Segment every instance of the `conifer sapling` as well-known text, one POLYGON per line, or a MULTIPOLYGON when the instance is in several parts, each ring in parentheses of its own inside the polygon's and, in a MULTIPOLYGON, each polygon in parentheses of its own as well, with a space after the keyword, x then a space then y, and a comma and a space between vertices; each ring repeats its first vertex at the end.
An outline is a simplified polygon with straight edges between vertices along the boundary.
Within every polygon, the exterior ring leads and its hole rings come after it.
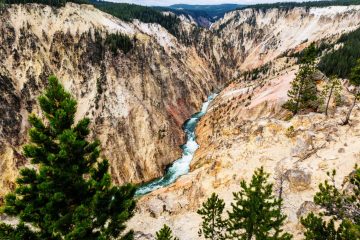
POLYGON ((286 216, 282 214, 281 210, 282 204, 282 200, 273 195, 273 185, 266 182, 269 175, 261 168, 256 170, 249 185, 244 181, 241 182, 241 190, 234 194, 234 203, 231 204, 232 210, 228 213, 229 217, 228 222, 228 227, 229 237, 233 239, 272 239, 287 240, 292 238, 292 235, 288 233, 283 233, 283 227, 286 216))
POLYGON ((198 214, 201 215, 203 221, 202 223, 202 227, 199 231, 199 236, 203 235, 206 239, 217 240, 221 240, 226 239, 226 224, 227 224, 226 220, 223 220, 222 215, 225 205, 224 201, 217 196, 219 195, 212 193, 211 197, 207 199, 207 201, 202 204, 202 208, 197 211, 198 214))
POLYGON ((156 240, 178 240, 178 238, 174 237, 173 238, 172 231, 169 226, 168 226, 165 224, 162 229, 161 229, 157 232, 156 233, 156 240))

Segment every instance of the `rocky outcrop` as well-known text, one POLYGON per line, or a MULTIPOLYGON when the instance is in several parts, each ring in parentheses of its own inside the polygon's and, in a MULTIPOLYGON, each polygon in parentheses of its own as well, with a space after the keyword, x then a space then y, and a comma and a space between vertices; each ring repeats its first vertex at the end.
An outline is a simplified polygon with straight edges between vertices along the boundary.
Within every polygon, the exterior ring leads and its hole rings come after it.
POLYGON ((337 173, 335 181, 339 186, 347 176, 352 172, 355 165, 360 163, 358 144, 358 140, 360 132, 360 110, 355 109, 351 126, 344 126, 340 125, 351 99, 344 89, 343 93, 344 99, 343 105, 336 109, 332 108, 330 117, 325 117, 324 113, 312 113, 295 116, 291 120, 281 106, 286 100, 286 93, 289 87, 289 82, 294 79, 297 66, 283 66, 284 61, 279 59, 275 67, 279 64, 286 68, 274 74, 249 82, 234 82, 222 91, 209 107, 208 112, 200 121, 196 133, 198 142, 200 146, 192 162, 190 173, 180 178, 173 184, 168 187, 157 190, 139 199, 138 206, 138 212, 130 222, 129 226, 144 233, 155 233, 165 223, 172 227, 176 235, 183 239, 203 239, 196 236, 201 223, 201 217, 195 213, 203 202, 215 191, 226 202, 226 209, 230 209, 230 204, 233 200, 232 192, 239 191, 241 180, 249 181, 255 169, 262 166, 270 175, 269 179, 274 185, 274 194, 278 194, 281 188, 284 201, 284 212, 287 216, 285 230, 291 232, 296 239, 303 239, 303 230, 299 221, 300 217, 311 211, 317 211, 317 207, 312 203, 314 195, 318 190, 318 184, 329 179, 327 172, 336 169, 337 173), (337 150, 344 147, 344 151, 337 150))
POLYGON ((296 214, 298 219, 302 219, 300 218, 305 217, 310 213, 313 212, 315 213, 318 209, 318 207, 314 202, 310 201, 304 201, 301 205, 299 209, 297 210, 296 214))
POLYGON ((282 9, 275 8, 264 10, 246 9, 227 13, 225 17, 213 24, 211 28, 214 34, 214 48, 216 59, 228 68, 233 72, 233 77, 237 77, 243 70, 247 70, 255 68, 275 59, 279 56, 302 49, 312 42, 338 36, 344 32, 350 31, 359 27, 360 19, 360 6, 331 6, 333 7, 315 8, 304 8, 282 9))
POLYGON ((92 118, 92 138, 100 138, 104 155, 111 161, 111 174, 115 183, 146 181, 162 175, 164 167, 178 157, 180 153, 178 146, 184 141, 181 126, 190 115, 197 111, 207 94, 222 87, 223 83, 228 82, 199 123, 196 133, 200 147, 191 165, 191 172, 171 185, 140 198, 136 215, 128 225, 134 229, 138 239, 151 239, 164 223, 170 225, 175 233, 181 240, 198 239, 198 230, 201 220, 196 211, 204 200, 213 192, 217 192, 229 208, 233 192, 238 191, 240 180, 249 180, 254 170, 262 165, 269 172, 276 191, 283 189, 285 213, 289 216, 285 228, 298 238, 303 234, 297 219, 312 206, 304 203, 312 200, 319 183, 327 179, 326 172, 336 168, 339 173, 334 181, 341 182, 359 160, 358 144, 360 113, 358 109, 354 109, 352 124, 348 126, 339 126, 346 108, 348 96, 344 91, 343 107, 331 110, 331 119, 317 113, 296 116, 289 121, 289 114, 280 107, 287 100, 287 92, 298 69, 294 58, 280 57, 290 52, 301 50, 312 42, 325 40, 334 41, 341 33, 351 31, 360 25, 360 6, 282 10, 272 9, 265 12, 249 9, 231 12, 208 30, 199 30, 187 22, 182 22, 183 38, 179 41, 157 24, 145 24, 135 20, 131 23, 124 22, 86 5, 68 4, 62 8, 56 9, 40 5, 15 5, 3 12, 0 17, 0 65, 0 143, 0 195, 13 188, 18 168, 28 163, 21 155, 21 145, 26 142, 28 126, 26 119, 31 112, 40 113, 35 100, 45 86, 48 74, 56 74, 65 86, 78 100, 77 120, 85 116, 92 118), (110 53, 104 44, 105 34, 119 32, 135 37, 133 50, 126 54, 120 51, 116 54, 110 53), (240 76, 244 70, 249 70, 262 66, 262 74, 252 75, 251 81, 240 76), (286 179, 281 187, 277 179, 286 179))
POLYGON ((302 170, 294 169, 289 169, 291 170, 287 170, 284 175, 285 175, 286 180, 289 182, 290 188, 294 191, 302 191, 308 189, 311 183, 311 174, 306 172, 302 170))
POLYGON ((26 142, 28 127, 27 118, 30 113, 40 113, 36 102, 38 96, 47 83, 47 77, 51 74, 55 74, 78 101, 77 120, 83 117, 91 117, 93 137, 101 140, 104 155, 110 160, 112 177, 115 183, 131 182, 138 183, 161 176, 166 166, 181 155, 179 145, 185 141, 181 125, 192 113, 196 112, 207 95, 222 84, 214 75, 206 59, 200 57, 194 47, 186 47, 159 25, 142 23, 136 20, 132 23, 124 22, 100 11, 89 5, 79 5, 68 3, 65 7, 57 9, 37 4, 13 5, 1 13, 0 18, 0 108, 0 139, 1 145, 0 160, 0 195, 9 190, 14 181, 19 168, 27 162, 21 156, 21 146, 26 142), (133 38, 135 47, 126 55, 120 51, 116 55, 109 51, 104 43, 107 33, 121 32, 133 38))

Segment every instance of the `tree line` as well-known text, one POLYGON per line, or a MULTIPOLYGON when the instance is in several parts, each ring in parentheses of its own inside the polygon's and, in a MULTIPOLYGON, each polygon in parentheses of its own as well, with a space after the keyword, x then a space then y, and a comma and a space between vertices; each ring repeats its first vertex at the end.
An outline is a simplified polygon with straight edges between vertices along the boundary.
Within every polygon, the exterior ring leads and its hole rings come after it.
POLYGON ((102 1, 92 1, 93 5, 100 10, 110 14, 122 20, 127 21, 131 21, 137 19, 145 23, 156 23, 167 29, 170 33, 176 37, 180 36, 179 28, 180 20, 175 14, 165 15, 161 12, 153 8, 133 4, 121 3, 117 3, 102 1))
POLYGON ((350 78, 351 69, 356 65, 356 60, 360 58, 360 28, 350 33, 343 34, 335 44, 341 45, 337 50, 332 49, 326 52, 324 56, 321 59, 317 67, 328 76, 335 75, 342 78, 350 78))
POLYGON ((339 6, 343 6, 358 5, 360 4, 360 0, 328 0, 324 1, 312 1, 294 2, 288 1, 290 2, 283 2, 269 3, 261 4, 249 5, 242 7, 241 7, 236 10, 240 10, 250 8, 257 10, 266 11, 270 9, 276 8, 286 10, 290 10, 297 7, 304 7, 308 9, 312 7, 318 7, 339 6))
POLYGON ((165 15, 160 11, 154 8, 139 5, 123 3, 118 3, 102 1, 92 0, 0 0, 0 2, 2 1, 6 4, 19 4, 34 3, 43 4, 56 7, 60 7, 65 6, 66 2, 71 2, 81 4, 92 4, 98 9, 114 16, 122 20, 129 22, 135 19, 137 19, 145 23, 156 23, 160 25, 177 38, 181 36, 179 28, 180 20, 175 14, 165 15))
POLYGON ((20 4, 35 3, 47 5, 56 7, 60 7, 65 6, 65 5, 67 2, 71 2, 81 4, 86 4, 90 2, 87 0, 1 0, 6 4, 20 4))

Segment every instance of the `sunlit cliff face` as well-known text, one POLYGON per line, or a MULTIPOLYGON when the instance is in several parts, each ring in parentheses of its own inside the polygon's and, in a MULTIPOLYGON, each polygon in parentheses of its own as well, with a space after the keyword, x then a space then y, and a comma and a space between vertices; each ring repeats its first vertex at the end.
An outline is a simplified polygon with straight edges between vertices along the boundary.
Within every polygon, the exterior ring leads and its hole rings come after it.
POLYGON ((90 6, 85 5, 67 4, 64 8, 54 9, 46 6, 32 5, 15 5, 8 9, 1 15, 0 27, 1 57, 0 62, 1 102, 0 107, 3 113, 0 117, 1 126, 0 131, 0 167, 0 196, 12 188, 19 168, 28 162, 21 156, 21 146, 26 142, 28 127, 27 119, 30 112, 39 113, 36 99, 46 84, 47 78, 50 74, 55 74, 78 101, 77 119, 84 117, 90 117, 92 121, 92 131, 95 137, 101 140, 104 156, 110 160, 112 177, 115 183, 132 182, 136 183, 146 181, 161 176, 166 166, 182 155, 180 146, 184 141, 184 134, 181 128, 184 121, 192 114, 198 110, 209 93, 221 85, 219 80, 215 77, 211 66, 194 48, 185 46, 158 24, 145 24, 135 20, 132 24, 123 22, 90 6), (118 31, 125 33, 138 39, 135 48, 126 55, 120 52, 114 55, 106 49, 103 43, 106 34, 118 31))
POLYGON ((335 118, 325 124, 322 115, 312 114, 295 118, 290 122, 285 120, 281 105, 286 99, 286 92, 297 71, 294 59, 277 58, 287 52, 301 50, 311 42, 326 39, 335 40, 342 33, 356 29, 360 22, 360 6, 301 9, 297 8, 287 11, 273 9, 263 12, 249 9, 229 13, 209 29, 196 33, 192 24, 184 21, 181 26, 187 37, 186 44, 178 40, 157 24, 147 24, 136 21, 127 23, 86 5, 67 4, 64 8, 56 9, 34 4, 10 7, 0 17, 0 81, 0 198, 13 187, 19 168, 30 163, 22 156, 21 147, 27 140, 28 116, 31 112, 39 114, 36 99, 46 84, 47 77, 54 73, 78 101, 77 120, 86 116, 92 118, 92 137, 100 139, 104 156, 110 160, 112 180, 118 184, 125 182, 141 183, 162 176, 167 165, 182 156, 179 146, 186 141, 182 126, 185 120, 198 111, 210 92, 219 92, 219 96, 209 105, 207 114, 202 117, 195 132, 199 147, 190 166, 190 172, 168 187, 157 190, 139 200, 139 211, 130 224, 144 239, 152 239, 152 235, 165 223, 171 226, 180 239, 196 239, 200 220, 195 211, 213 190, 226 200, 228 207, 232 197, 231 191, 237 191, 240 179, 248 180, 256 167, 263 165, 273 178, 278 172, 287 171, 288 188, 285 197, 286 213, 289 217, 287 228, 293 230, 297 237, 301 233, 297 213, 306 211, 303 202, 310 201, 317 190, 317 184, 326 178, 325 172, 334 168, 342 169, 336 180, 340 182, 358 160, 356 144, 358 131, 358 110, 354 114, 355 124, 349 134, 348 128, 337 126, 347 103, 334 114, 335 118), (106 33, 113 33, 118 31, 133 36, 138 40, 134 49, 127 54, 111 54, 103 44, 106 33), (241 72, 266 64, 272 60, 271 69, 267 75, 253 81, 238 81, 241 72), (297 134, 289 138, 287 130, 291 125, 297 130, 297 134), (303 159, 313 147, 319 148, 316 154, 303 159))

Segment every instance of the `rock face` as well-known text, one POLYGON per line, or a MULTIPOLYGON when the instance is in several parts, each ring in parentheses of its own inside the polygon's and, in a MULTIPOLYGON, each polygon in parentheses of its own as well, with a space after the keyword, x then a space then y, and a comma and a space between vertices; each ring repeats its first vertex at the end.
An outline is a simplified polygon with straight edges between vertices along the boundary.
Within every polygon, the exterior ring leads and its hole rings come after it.
POLYGON ((287 170, 284 175, 285 175, 286 180, 288 181, 293 192, 294 191, 301 191, 305 190, 310 186, 311 182, 311 174, 306 172, 302 170, 294 169, 289 169, 291 170, 287 170))
POLYGON ((222 91, 209 107, 208 112, 200 121, 196 133, 200 147, 196 153, 191 165, 191 172, 180 178, 173 184, 168 187, 158 190, 141 198, 138 204, 138 212, 129 224, 134 230, 153 234, 165 223, 171 226, 177 236, 181 239, 203 239, 196 236, 201 223, 201 217, 195 213, 203 202, 215 191, 226 202, 226 209, 230 209, 230 204, 233 200, 232 192, 240 191, 240 180, 249 181, 255 169, 262 166, 270 175, 269 179, 274 185, 274 195, 282 188, 284 201, 283 211, 287 216, 285 230, 292 233, 296 239, 303 239, 303 230, 298 218, 310 211, 316 211, 316 207, 307 202, 312 201, 320 183, 328 179, 327 172, 333 169, 337 169, 336 184, 341 185, 345 177, 352 172, 354 165, 360 163, 358 144, 360 129, 360 112, 357 108, 352 117, 352 123, 349 127, 340 125, 351 99, 344 89, 343 95, 345 101, 338 109, 331 108, 331 117, 326 118, 323 113, 312 113, 296 116, 289 121, 287 113, 280 107, 286 100, 286 93, 289 87, 289 82, 294 79, 297 66, 291 64, 291 58, 288 65, 284 65, 283 59, 279 59, 272 66, 277 69, 281 65, 284 69, 273 74, 270 68, 270 75, 249 82, 245 81, 234 82, 222 91), (337 151, 343 147, 345 151, 337 151), (284 180, 282 186, 280 179, 284 180))
POLYGON ((195 49, 181 44, 163 28, 156 24, 145 24, 138 21, 131 23, 123 22, 88 5, 68 4, 60 10, 37 4, 14 5, 3 12, 0 16, 0 111, 0 118, 0 196, 11 188, 16 176, 17 169, 27 163, 21 155, 21 147, 27 139, 28 122, 28 114, 40 112, 35 101, 46 84, 47 78, 50 74, 55 74, 78 101, 77 120, 86 116, 92 118, 92 131, 95 137, 100 139, 103 145, 103 154, 111 161, 111 173, 115 183, 132 182, 136 183, 146 181, 161 176, 165 167, 181 155, 179 145, 185 141, 181 127, 186 119, 200 107, 202 102, 209 93, 221 85, 205 59, 200 57, 195 49), (105 34, 119 31, 137 39, 134 49, 127 54, 112 54, 104 44, 105 34))
POLYGON ((347 7, 339 6, 316 8, 295 8, 290 10, 274 8, 266 10, 260 10, 248 9, 227 13, 224 18, 218 21, 212 25, 211 29, 215 34, 215 42, 214 47, 218 61, 227 66, 236 76, 243 70, 248 70, 262 65, 276 58, 282 54, 300 49, 312 42, 321 39, 325 39, 348 31, 353 30, 359 26, 360 18, 359 6, 351 6, 347 7), (222 39, 218 42, 216 39, 222 39))
POLYGON ((307 215, 308 214, 312 212, 316 212, 318 208, 314 202, 310 201, 306 201, 302 203, 300 207, 296 213, 298 219, 301 219, 301 217, 306 217, 307 215))
POLYGON ((359 161, 358 138, 360 131, 360 111, 355 108, 351 126, 339 126, 350 97, 344 92, 344 105, 336 110, 331 108, 331 119, 317 113, 300 115, 288 120, 288 114, 281 106, 287 98, 287 92, 298 69, 294 58, 280 57, 283 53, 301 50, 313 41, 334 40, 342 33, 350 31, 360 26, 360 6, 282 10, 272 9, 265 12, 248 9, 229 13, 208 30, 197 31, 191 24, 185 22, 181 25, 188 38, 184 45, 157 24, 145 24, 138 21, 126 23, 86 5, 69 4, 59 9, 33 4, 28 5, 15 5, 3 12, 0 17, 0 77, 0 197, 12 187, 19 168, 29 163, 21 156, 21 146, 27 139, 28 124, 26 120, 30 113, 40 113, 35 100, 45 86, 48 74, 56 74, 65 86, 78 100, 77 120, 85 116, 92 118, 92 136, 101 139, 104 155, 111 161, 111 173, 115 183, 147 181, 161 175, 165 166, 177 158, 180 154, 178 146, 184 141, 181 125, 192 113, 196 112, 207 95, 213 91, 222 90, 198 125, 196 132, 200 147, 191 165, 191 172, 171 185, 140 198, 136 215, 128 225, 135 230, 137 239, 153 239, 155 234, 166 222, 181 240, 198 239, 198 231, 201 219, 196 213, 202 202, 213 192, 217 192, 229 208, 233 192, 239 190, 239 181, 250 179, 255 169, 262 166, 271 174, 271 180, 279 191, 279 178, 284 179, 284 210, 288 217, 286 228, 298 238, 303 234, 297 217, 312 206, 303 202, 311 201, 319 183, 327 179, 326 171, 338 169, 337 182, 341 182, 359 161), (135 48, 127 54, 109 52, 104 44, 105 34, 119 31, 136 38, 135 48), (240 78, 240 72, 262 66, 264 73, 250 81, 240 78))

